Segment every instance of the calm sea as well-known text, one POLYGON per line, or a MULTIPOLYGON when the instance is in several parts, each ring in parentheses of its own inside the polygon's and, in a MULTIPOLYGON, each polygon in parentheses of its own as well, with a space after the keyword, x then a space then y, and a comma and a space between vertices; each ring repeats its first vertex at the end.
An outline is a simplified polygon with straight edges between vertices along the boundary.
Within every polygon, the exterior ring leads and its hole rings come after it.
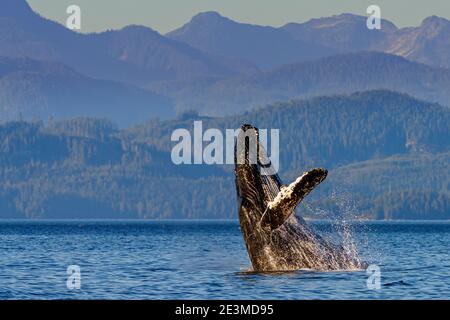
MULTIPOLYGON (((246 272, 250 265, 239 228, 236 221, 72 221, 67 222, 47 221, 0 221, 0 299, 7 299, 450 299, 450 222, 373 222, 353 224, 350 236, 364 260, 380 267, 380 289, 368 289, 366 271, 328 272, 301 271, 288 273, 260 274, 246 272), (67 285, 67 267, 76 264, 80 269, 80 289, 69 289, 67 285)), ((312 223, 316 229, 326 236, 335 237, 335 228, 332 223, 312 223)))

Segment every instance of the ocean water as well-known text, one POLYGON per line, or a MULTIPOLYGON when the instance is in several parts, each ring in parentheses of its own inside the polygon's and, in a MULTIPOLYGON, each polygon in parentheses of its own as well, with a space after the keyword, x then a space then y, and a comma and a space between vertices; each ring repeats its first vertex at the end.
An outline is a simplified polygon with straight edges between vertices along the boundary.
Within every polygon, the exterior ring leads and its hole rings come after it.
MULTIPOLYGON (((355 244, 363 260, 380 267, 380 289, 369 289, 367 283, 368 275, 365 270, 334 272, 319 272, 304 270, 294 272, 264 274, 247 272, 250 266, 237 221, 0 221, 0 299, 7 299, 450 299, 450 222, 370 222, 353 224, 344 238, 355 244), (80 269, 80 289, 69 289, 67 285, 67 269, 69 265, 78 265, 80 269)), ((340 239, 339 234, 332 223, 311 223, 323 236, 340 239)))

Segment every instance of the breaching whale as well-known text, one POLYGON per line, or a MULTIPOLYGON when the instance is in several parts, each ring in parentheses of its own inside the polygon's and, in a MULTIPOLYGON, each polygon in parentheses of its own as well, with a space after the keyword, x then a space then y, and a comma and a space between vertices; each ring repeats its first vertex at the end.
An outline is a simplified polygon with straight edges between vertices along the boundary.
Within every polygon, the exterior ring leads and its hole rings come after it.
POLYGON ((255 272, 287 271, 303 269, 328 270, 345 270, 362 268, 361 263, 341 246, 332 243, 321 237, 311 229, 301 217, 297 217, 294 213, 296 206, 317 186, 327 177, 327 170, 320 168, 313 169, 306 172, 289 185, 283 185, 277 173, 273 171, 269 159, 260 143, 258 129, 251 125, 245 124, 241 128, 235 142, 234 160, 235 164, 235 178, 240 226, 251 263, 255 272))

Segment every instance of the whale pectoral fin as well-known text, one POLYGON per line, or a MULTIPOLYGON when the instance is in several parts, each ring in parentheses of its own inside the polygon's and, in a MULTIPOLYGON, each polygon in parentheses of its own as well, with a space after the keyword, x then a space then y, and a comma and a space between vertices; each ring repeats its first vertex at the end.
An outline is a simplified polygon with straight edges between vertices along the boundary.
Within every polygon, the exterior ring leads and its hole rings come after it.
POLYGON ((275 229, 281 226, 295 210, 295 207, 318 185, 327 177, 327 169, 317 168, 304 173, 288 186, 283 186, 273 201, 269 202, 265 213, 262 219, 262 223, 270 226, 271 229, 275 229))

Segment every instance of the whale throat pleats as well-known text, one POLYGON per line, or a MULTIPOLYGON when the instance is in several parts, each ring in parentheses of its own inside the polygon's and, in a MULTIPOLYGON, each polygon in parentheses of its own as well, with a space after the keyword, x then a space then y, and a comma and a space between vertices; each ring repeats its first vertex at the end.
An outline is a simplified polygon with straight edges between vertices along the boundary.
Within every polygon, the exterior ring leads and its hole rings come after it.
POLYGON ((287 186, 282 186, 277 194, 272 201, 268 202, 265 214, 262 219, 262 224, 269 225, 272 230, 279 227, 288 219, 290 215, 294 213, 296 206, 318 185, 327 177, 327 170, 320 168, 316 168, 305 173, 289 185, 287 186))

